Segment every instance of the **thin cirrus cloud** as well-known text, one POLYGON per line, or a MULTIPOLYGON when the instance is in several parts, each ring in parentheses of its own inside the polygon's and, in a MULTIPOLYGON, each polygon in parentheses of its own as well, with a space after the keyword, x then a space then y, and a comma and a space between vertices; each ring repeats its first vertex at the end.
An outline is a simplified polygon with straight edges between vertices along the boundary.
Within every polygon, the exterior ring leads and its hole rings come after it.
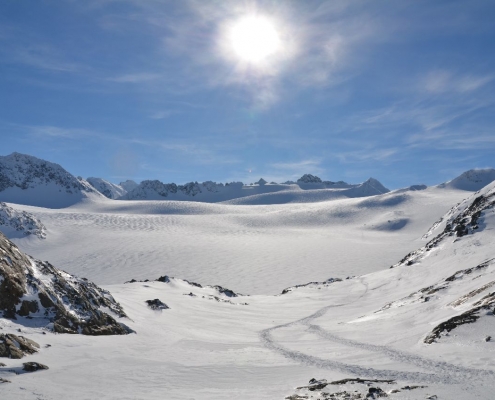
POLYGON ((472 75, 464 75, 456 74, 448 70, 436 70, 428 73, 422 81, 421 85, 427 92, 435 94, 452 93, 456 92, 461 94, 475 91, 482 88, 486 85, 493 81, 494 77, 493 75, 484 75, 480 76, 472 75))
MULTIPOLYGON (((197 90, 212 88, 233 87, 241 91, 255 109, 268 109, 287 95, 286 84, 291 81, 291 90, 342 84, 357 71, 355 56, 368 41, 373 39, 377 25, 369 15, 349 12, 348 6, 341 2, 337 6, 312 8, 300 3, 278 3, 276 7, 266 2, 256 3, 219 3, 192 1, 185 1, 174 11, 170 12, 170 3, 131 2, 136 8, 128 17, 162 39, 157 43, 157 57, 154 61, 159 65, 171 57, 186 60, 187 67, 174 72, 182 77, 166 83, 179 88, 184 80, 188 81, 187 91, 191 91, 191 82, 197 90), (255 68, 244 64, 234 57, 225 33, 231 23, 247 13, 256 13, 270 16, 278 28, 284 48, 271 59, 255 68)), ((143 84, 167 78, 168 72, 159 73, 143 71, 119 75, 109 79, 115 82, 143 84)), ((110 24, 106 18, 106 29, 123 29, 119 23, 127 19, 120 16, 110 24)))

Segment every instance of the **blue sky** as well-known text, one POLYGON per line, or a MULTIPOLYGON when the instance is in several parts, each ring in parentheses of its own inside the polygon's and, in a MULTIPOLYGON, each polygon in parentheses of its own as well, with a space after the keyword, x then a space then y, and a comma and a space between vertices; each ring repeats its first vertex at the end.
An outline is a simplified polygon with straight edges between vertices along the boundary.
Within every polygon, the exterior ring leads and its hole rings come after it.
POLYGON ((1 155, 17 151, 59 163, 74 175, 103 177, 111 181, 154 179, 179 183, 208 180, 253 182, 262 177, 280 182, 311 172, 325 179, 357 183, 373 176, 392 189, 418 183, 435 184, 452 178, 470 168, 495 167, 495 1, 334 1, 84 0, 27 1, 5 0, 0 3, 0 117, 1 155), (229 29, 251 14, 269 20, 278 34, 279 47, 258 65, 239 58, 228 35, 229 29))

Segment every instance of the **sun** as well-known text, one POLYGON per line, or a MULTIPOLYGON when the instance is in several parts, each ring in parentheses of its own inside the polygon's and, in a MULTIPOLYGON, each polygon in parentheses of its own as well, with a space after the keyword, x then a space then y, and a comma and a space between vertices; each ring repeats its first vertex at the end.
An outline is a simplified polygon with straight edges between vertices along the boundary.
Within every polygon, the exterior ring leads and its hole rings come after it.
POLYGON ((238 21, 231 29, 230 36, 231 44, 236 55, 243 61, 253 64, 258 64, 264 61, 279 51, 281 47, 281 43, 279 35, 273 24, 266 18, 259 16, 247 16, 238 21))

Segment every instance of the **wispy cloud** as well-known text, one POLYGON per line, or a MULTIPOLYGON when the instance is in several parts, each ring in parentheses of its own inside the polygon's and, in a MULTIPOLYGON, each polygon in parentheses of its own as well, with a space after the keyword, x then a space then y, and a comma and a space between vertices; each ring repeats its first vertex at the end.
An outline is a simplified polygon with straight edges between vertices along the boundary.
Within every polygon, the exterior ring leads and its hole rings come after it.
POLYGON ((23 37, 17 37, 14 32, 9 32, 8 36, 6 36, 2 46, 0 46, 0 50, 3 54, 3 62, 11 63, 22 64, 42 70, 54 72, 73 73, 87 71, 88 67, 80 63, 70 60, 60 51, 51 45, 44 43, 38 39, 30 39, 23 37))
POLYGON ((126 14, 112 14, 101 20, 106 30, 134 29, 138 26, 153 33, 159 39, 154 62, 160 69, 171 56, 186 63, 187 67, 174 71, 176 79, 168 80, 168 72, 133 71, 110 78, 113 82, 143 84, 161 81, 167 84, 167 90, 186 91, 223 87, 233 87, 240 90, 239 98, 245 98, 254 109, 266 110, 287 96, 287 83, 291 88, 291 92, 309 87, 321 89, 326 86, 342 84, 358 72, 360 63, 356 62, 363 53, 362 49, 371 41, 376 40, 380 25, 372 15, 362 11, 358 3, 341 1, 318 5, 293 2, 210 2, 187 0, 176 4, 127 0, 134 7, 126 14), (234 22, 245 15, 254 13, 269 16, 275 24, 283 42, 283 49, 276 55, 256 67, 245 64, 235 57, 226 36, 226 32, 234 22))
POLYGON ((478 90, 488 84, 494 79, 494 75, 485 75, 480 76, 465 74, 467 75, 457 74, 448 70, 435 70, 429 72, 421 81, 420 86, 424 88, 427 92, 435 94, 454 93, 466 93, 478 90))
POLYGON ((27 131, 29 135, 37 138, 57 138, 76 139, 80 139, 86 137, 101 137, 101 133, 85 129, 73 128, 66 128, 54 126, 20 126, 27 131))

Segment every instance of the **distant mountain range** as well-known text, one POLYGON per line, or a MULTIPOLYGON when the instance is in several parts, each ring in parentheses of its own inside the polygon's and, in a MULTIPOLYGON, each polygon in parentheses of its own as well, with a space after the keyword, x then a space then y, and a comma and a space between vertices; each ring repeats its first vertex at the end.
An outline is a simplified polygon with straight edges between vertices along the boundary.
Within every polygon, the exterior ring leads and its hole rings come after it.
MULTIPOLYGON (((306 202, 323 201, 336 198, 344 198, 367 197, 386 193, 390 191, 373 177, 360 184, 351 184, 341 181, 324 181, 319 177, 309 174, 304 174, 296 182, 270 183, 261 178, 258 182, 247 185, 241 182, 219 183, 210 181, 202 182, 190 182, 185 184, 165 183, 158 180, 144 180, 139 184, 131 180, 115 184, 101 178, 92 177, 85 179, 73 176, 60 165, 31 156, 18 153, 13 153, 7 156, 0 156, 0 201, 50 208, 63 208, 87 200, 102 200, 106 198, 116 200, 164 200, 210 202, 227 202, 233 204, 277 204, 295 202, 306 202)), ((471 191, 478 190, 495 180, 495 169, 482 169, 468 171, 449 182, 439 185, 441 187, 471 191)), ((422 190, 425 185, 415 185, 405 190, 422 190)))

